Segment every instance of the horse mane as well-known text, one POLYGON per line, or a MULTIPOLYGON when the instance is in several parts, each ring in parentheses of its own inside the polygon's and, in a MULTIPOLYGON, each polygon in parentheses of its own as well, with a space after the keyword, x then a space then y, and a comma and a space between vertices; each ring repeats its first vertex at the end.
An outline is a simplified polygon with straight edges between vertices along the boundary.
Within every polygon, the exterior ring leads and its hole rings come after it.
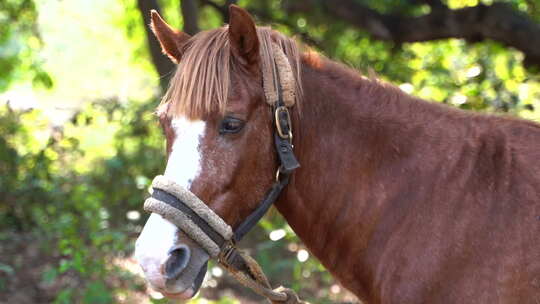
MULTIPOLYGON (((171 80, 169 87, 163 98, 157 112, 162 109, 166 111, 168 115, 177 116, 182 115, 190 119, 199 119, 211 113, 225 113, 230 85, 231 70, 240 62, 231 55, 227 25, 217 29, 201 32, 188 41, 184 48, 184 53, 171 80)), ((277 44, 283 51, 289 60, 296 83, 296 101, 298 105, 302 98, 302 91, 300 75, 300 53, 298 45, 294 40, 268 27, 256 27, 260 45, 260 62, 262 71, 269 70, 264 67, 273 67, 274 55, 272 48, 272 43, 277 44)), ((274 68, 269 69, 275 72, 274 68)))

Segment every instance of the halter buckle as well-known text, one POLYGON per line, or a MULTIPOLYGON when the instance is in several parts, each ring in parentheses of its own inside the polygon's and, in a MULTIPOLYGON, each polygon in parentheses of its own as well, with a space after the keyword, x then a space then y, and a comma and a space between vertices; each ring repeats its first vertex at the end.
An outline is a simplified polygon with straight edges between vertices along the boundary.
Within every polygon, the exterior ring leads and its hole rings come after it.
POLYGON ((286 106, 280 106, 275 109, 275 122, 278 135, 283 139, 287 139, 292 142, 292 126, 290 114, 286 106))
POLYGON ((231 240, 226 241, 221 250, 218 256, 218 262, 222 264, 228 265, 236 253, 236 246, 235 242, 231 239, 231 240))

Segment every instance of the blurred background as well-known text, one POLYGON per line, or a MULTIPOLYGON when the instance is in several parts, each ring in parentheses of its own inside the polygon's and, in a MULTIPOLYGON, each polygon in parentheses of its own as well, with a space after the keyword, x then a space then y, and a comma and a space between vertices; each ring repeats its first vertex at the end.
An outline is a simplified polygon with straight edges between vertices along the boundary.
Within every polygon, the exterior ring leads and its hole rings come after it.
MULTIPOLYGON (((141 210, 151 178, 163 171, 165 164, 164 139, 153 114, 174 67, 160 51, 156 41, 148 32, 149 9, 158 9, 169 23, 190 33, 220 26, 227 22, 229 4, 236 3, 248 9, 261 24, 270 24, 329 57, 398 85, 403 90, 416 96, 470 110, 513 115, 534 120, 540 119, 540 1, 534 0, 238 0, 0 0, 0 303, 169 303, 159 294, 148 290, 132 255, 135 240, 148 215, 141 210)), ((275 210, 264 219, 241 245, 253 252, 274 284, 282 284, 298 290, 301 297, 314 303, 360 303, 333 279, 309 253, 275 210)), ((237 284, 215 265, 211 265, 204 287, 193 303, 259 303, 260 299, 237 284)))

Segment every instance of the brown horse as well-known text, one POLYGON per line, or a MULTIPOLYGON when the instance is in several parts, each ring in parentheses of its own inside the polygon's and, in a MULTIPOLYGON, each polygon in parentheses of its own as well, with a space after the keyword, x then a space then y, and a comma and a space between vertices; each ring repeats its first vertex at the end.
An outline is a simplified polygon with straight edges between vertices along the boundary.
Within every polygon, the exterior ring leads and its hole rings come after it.
MULTIPOLYGON (((167 139, 168 160, 165 176, 188 188, 234 228, 252 211, 273 181, 277 162, 273 139, 272 119, 262 87, 261 62, 266 59, 268 39, 280 46, 288 57, 297 81, 297 101, 292 113, 295 152, 302 166, 293 176, 275 206, 309 249, 344 286, 368 303, 540 303, 540 125, 519 119, 473 114, 409 96, 391 85, 361 76, 356 72, 311 52, 299 54, 295 42, 270 29, 257 27, 248 13, 236 6, 231 6, 229 26, 197 34, 193 37, 172 29, 154 12, 152 26, 165 54, 180 65, 158 113, 167 139)), ((173 225, 156 214, 152 214, 137 242, 136 254, 150 284, 168 297, 189 298, 197 291, 206 270, 207 254, 173 225), (165 273, 164 265, 172 259, 180 274, 172 278, 165 273)))

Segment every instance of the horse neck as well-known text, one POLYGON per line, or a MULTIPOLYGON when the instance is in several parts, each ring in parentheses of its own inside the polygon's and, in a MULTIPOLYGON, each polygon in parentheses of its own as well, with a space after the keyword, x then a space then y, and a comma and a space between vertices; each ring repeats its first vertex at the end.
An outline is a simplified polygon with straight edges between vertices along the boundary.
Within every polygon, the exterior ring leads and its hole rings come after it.
POLYGON ((372 178, 377 175, 381 166, 387 166, 398 150, 414 143, 405 141, 408 135, 402 132, 407 117, 416 102, 393 87, 361 76, 351 70, 326 60, 316 67, 311 63, 304 62, 302 74, 304 97, 300 115, 294 114, 295 150, 302 167, 295 172, 291 181, 276 207, 308 248, 336 278, 357 295, 369 293, 367 283, 371 281, 379 258, 370 252, 369 244, 373 234, 380 232, 379 221, 387 204, 385 197, 393 194, 380 180, 372 178))

